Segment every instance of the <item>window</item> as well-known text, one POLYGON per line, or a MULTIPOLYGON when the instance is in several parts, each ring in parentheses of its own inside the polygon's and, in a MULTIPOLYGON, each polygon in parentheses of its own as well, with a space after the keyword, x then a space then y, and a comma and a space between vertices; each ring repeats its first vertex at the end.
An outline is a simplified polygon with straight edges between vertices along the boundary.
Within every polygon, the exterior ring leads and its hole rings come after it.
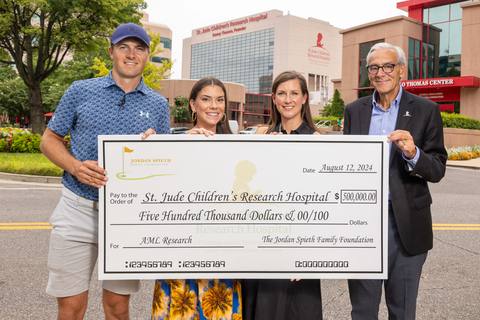
POLYGON ((460 76, 461 72, 461 55, 462 11, 460 4, 472 1, 451 1, 440 6, 432 7, 424 7, 423 12, 423 21, 424 25, 421 66, 422 66, 421 78, 430 78, 460 76))
POLYGON ((163 61, 167 61, 170 59, 166 58, 162 58, 154 56, 155 57, 151 57, 150 61, 152 62, 159 63, 163 63, 163 61))
POLYGON ((222 81, 227 81, 245 85, 247 93, 264 94, 270 94, 273 80, 273 76, 274 28, 206 42, 192 45, 190 77, 193 79, 199 79, 203 77, 210 76, 216 77, 222 81))
POLYGON ((172 45, 172 40, 167 38, 161 38, 160 43, 164 44, 164 49, 170 49, 171 51, 172 45))
POLYGON ((267 124, 270 117, 271 97, 270 95, 254 94, 246 93, 244 117, 245 124, 244 122, 245 127, 252 126, 258 124, 267 124))
POLYGON ((421 41, 415 39, 409 38, 408 61, 408 78, 409 80, 416 79, 420 79, 421 74, 420 70, 420 66, 421 56, 420 57, 421 49, 421 41))
POLYGON ((373 89, 371 86, 368 76, 368 72, 366 68, 367 66, 367 62, 366 60, 368 53, 373 46, 378 43, 383 43, 385 39, 377 40, 360 44, 359 61, 359 88, 369 88, 367 89, 358 91, 358 98, 373 94, 373 89))

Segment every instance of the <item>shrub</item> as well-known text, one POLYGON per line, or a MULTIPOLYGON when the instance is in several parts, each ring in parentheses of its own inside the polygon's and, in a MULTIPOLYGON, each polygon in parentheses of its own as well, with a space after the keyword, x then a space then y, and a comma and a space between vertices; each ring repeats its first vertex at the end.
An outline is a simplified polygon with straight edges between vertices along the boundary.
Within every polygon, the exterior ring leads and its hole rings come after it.
POLYGON ((66 136, 65 136, 63 140, 63 144, 67 150, 70 150, 71 141, 70 140, 70 135, 66 136))
POLYGON ((17 135, 13 135, 12 140, 12 144, 10 148, 10 152, 17 152, 40 153, 40 149, 39 147, 41 139, 40 135, 36 135, 29 133, 30 134, 17 135))
POLYGON ((20 135, 29 134, 30 132, 29 130, 25 130, 16 128, 1 128, 0 131, 0 138, 9 138, 10 130, 12 133, 12 137, 15 135, 20 135))
POLYGON ((5 152, 8 147, 8 144, 6 140, 2 139, 0 139, 0 152, 5 152))
POLYGON ((480 130, 480 121, 476 119, 474 119, 456 114, 451 114, 442 112, 442 116, 443 126, 447 128, 456 128, 465 129, 480 130))
POLYGON ((174 105, 170 106, 170 110, 171 116, 173 116, 175 120, 175 123, 186 123, 190 122, 189 109, 189 100, 187 97, 183 96, 179 96, 175 98, 175 101, 174 105))

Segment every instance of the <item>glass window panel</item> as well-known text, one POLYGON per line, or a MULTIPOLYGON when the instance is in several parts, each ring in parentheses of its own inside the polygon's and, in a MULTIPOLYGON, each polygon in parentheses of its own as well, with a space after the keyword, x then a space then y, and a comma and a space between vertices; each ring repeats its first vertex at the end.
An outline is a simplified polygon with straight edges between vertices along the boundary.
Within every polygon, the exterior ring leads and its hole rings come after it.
POLYGON ((371 90, 359 90, 358 92, 358 96, 359 98, 368 96, 372 95, 373 91, 371 90))
POLYGON ((428 63, 428 78, 434 78, 434 64, 432 60, 429 60, 428 63))
POLYGON ((366 59, 367 55, 371 48, 371 43, 363 43, 365 44, 360 44, 360 58, 361 60, 366 59))
POLYGON ((423 47, 422 58, 426 58, 427 54, 428 47, 426 42, 423 42, 423 47))
POLYGON ((420 41, 416 40, 415 41, 415 57, 418 58, 420 57, 420 41))
POLYGON ((429 9, 429 24, 433 24, 436 23, 449 21, 449 4, 441 6, 435 7, 429 9))
POLYGON ((433 59, 435 56, 435 48, 433 44, 429 44, 428 47, 428 54, 429 60, 433 59))
POLYGON ((423 22, 424 24, 428 24, 429 23, 428 18, 429 9, 428 8, 424 8, 426 9, 423 9, 423 22))
POLYGON ((462 28, 462 21, 452 21, 454 22, 450 22, 450 43, 449 54, 452 55, 459 55, 461 54, 461 50, 462 28))
POLYGON ((364 61, 360 61, 360 68, 359 83, 359 87, 370 87, 370 82, 368 78, 368 72, 366 68, 366 60, 362 60, 364 61))
POLYGON ((413 56, 414 54, 414 41, 415 43, 414 39, 410 38, 409 39, 409 49, 408 54, 409 56, 413 56))
POLYGON ((419 59, 415 59, 415 68, 414 79, 419 79, 419 64, 420 60, 419 59))
POLYGON ((413 78, 414 70, 414 59, 410 57, 408 60, 408 80, 411 80, 415 78, 413 78))
POLYGON ((470 1, 463 1, 457 3, 451 4, 450 20, 453 20, 462 19, 462 9, 460 6, 460 4, 468 2, 472 2, 470 1))
POLYGON ((440 41, 439 50, 439 55, 440 57, 449 55, 449 37, 450 39, 449 29, 450 23, 448 22, 446 23, 436 24, 435 27, 441 30, 439 34, 440 41))
POLYGON ((422 79, 426 79, 427 78, 426 75, 427 64, 427 60, 422 60, 422 79))

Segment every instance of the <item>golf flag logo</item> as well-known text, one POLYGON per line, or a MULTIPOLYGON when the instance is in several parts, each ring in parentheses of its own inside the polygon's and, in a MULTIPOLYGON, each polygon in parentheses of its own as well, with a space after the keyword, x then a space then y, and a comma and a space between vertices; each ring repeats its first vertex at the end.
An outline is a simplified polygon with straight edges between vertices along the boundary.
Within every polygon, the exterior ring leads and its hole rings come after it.
POLYGON ((135 150, 131 149, 130 149, 125 146, 123 147, 122 160, 122 174, 119 176, 124 177, 125 177, 124 162, 124 154, 127 153, 131 153, 135 150))

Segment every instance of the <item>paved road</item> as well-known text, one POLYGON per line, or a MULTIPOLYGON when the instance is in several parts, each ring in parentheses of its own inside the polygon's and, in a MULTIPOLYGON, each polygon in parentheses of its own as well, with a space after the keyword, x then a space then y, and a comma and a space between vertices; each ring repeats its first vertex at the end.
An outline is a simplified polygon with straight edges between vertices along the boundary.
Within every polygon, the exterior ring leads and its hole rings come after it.
MULTIPOLYGON (((434 228, 434 248, 429 254, 423 273, 418 302, 417 319, 433 320, 440 319, 480 319, 480 208, 478 200, 480 195, 480 171, 448 168, 446 177, 438 184, 432 184, 431 189, 434 200, 433 210, 434 228)), ((58 185, 0 181, 0 319, 56 319, 56 304, 55 299, 47 295, 44 290, 48 275, 46 265, 50 228, 47 223, 62 192, 58 185)), ((324 319, 349 319, 349 304, 346 280, 322 280, 324 319)), ((143 281, 141 292, 133 296, 131 319, 149 319, 153 281, 143 281)), ((99 283, 95 280, 92 284, 89 306, 85 319, 103 319, 99 283)), ((381 308, 381 319, 387 319, 386 308, 381 308)))

